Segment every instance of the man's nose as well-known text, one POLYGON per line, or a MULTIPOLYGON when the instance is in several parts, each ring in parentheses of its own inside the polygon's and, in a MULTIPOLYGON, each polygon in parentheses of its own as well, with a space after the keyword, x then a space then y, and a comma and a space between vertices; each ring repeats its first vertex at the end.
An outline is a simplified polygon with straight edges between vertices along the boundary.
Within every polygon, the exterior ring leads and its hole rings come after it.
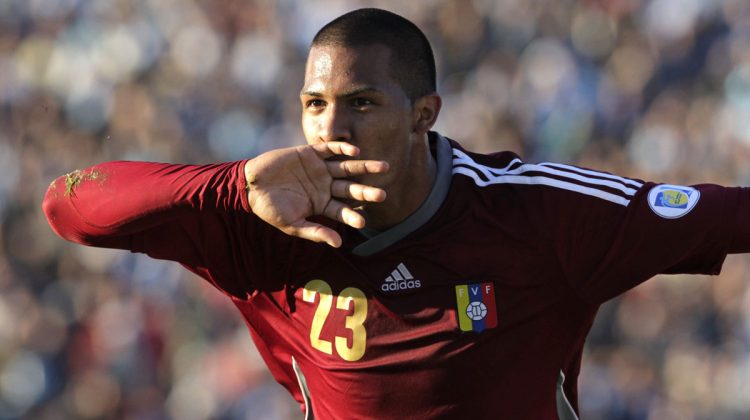
POLYGON ((349 141, 351 138, 351 130, 349 117, 345 109, 335 105, 329 105, 319 120, 319 134, 320 140, 324 142, 337 141, 349 141))

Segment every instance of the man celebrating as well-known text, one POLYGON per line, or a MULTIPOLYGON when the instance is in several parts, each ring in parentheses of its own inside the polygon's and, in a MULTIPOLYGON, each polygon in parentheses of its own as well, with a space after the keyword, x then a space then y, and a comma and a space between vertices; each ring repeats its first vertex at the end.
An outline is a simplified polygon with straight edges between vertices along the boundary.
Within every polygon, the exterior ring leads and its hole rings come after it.
POLYGON ((430 130, 440 111, 432 50, 422 32, 408 20, 380 9, 362 9, 343 15, 322 28, 312 42, 301 93, 302 123, 308 145, 272 151, 246 161, 200 166, 129 162, 105 163, 61 177, 50 185, 43 206, 51 227, 63 238, 86 245, 126 249, 179 262, 223 291, 243 314, 255 343, 275 378, 299 401, 308 418, 446 418, 577 419, 577 382, 584 340, 600 304, 659 273, 718 273, 727 253, 750 250, 750 233, 740 216, 750 211, 750 191, 736 187, 660 185, 570 166, 549 163, 529 164, 510 152, 478 155, 430 130))

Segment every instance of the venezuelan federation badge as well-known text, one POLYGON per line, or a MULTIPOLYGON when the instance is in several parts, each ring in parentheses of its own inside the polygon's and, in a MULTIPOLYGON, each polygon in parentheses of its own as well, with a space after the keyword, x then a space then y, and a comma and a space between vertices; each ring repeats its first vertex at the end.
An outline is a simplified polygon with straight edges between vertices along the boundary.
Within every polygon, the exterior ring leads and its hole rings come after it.
POLYGON ((656 214, 664 218, 671 219, 679 218, 690 212, 696 205, 700 197, 700 192, 694 188, 690 187, 663 184, 655 186, 649 191, 648 198, 649 205, 656 214))
POLYGON ((497 324, 497 319, 494 288, 494 283, 476 283, 474 284, 456 285, 457 311, 458 320, 461 331, 469 331, 480 332, 489 328, 494 328, 497 324))

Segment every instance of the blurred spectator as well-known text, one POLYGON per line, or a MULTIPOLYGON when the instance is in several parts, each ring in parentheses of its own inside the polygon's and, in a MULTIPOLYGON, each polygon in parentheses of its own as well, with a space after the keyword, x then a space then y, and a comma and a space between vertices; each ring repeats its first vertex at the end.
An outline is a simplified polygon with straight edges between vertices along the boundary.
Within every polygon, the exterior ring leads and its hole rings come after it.
MULTIPOLYGON (((265 419, 299 418, 298 406, 270 377, 236 312, 222 295, 177 265, 123 252, 85 248, 65 243, 52 234, 40 212, 40 201, 49 182, 57 175, 106 160, 131 159, 195 163, 236 160, 302 141, 298 99, 307 47, 317 28, 353 7, 378 6, 403 14, 423 28, 435 46, 444 108, 437 129, 477 151, 514 150, 532 161, 558 160, 646 179, 677 183, 712 182, 750 187, 750 3, 745 0, 636 0, 553 1, 431 0, 428 5, 394 1, 176 1, 0 0, 0 418, 265 419)), ((720 277, 662 276, 605 305, 591 333, 581 375, 581 403, 583 419, 737 419, 750 417, 750 259, 730 256, 720 277)))

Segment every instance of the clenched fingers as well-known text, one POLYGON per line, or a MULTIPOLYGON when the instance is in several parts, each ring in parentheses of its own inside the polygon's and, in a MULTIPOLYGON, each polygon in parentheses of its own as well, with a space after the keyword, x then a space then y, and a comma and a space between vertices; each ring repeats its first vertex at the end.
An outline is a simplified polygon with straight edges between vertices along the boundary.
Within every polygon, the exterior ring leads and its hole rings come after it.
POLYGON ((327 168, 330 174, 334 178, 342 178, 355 176, 359 175, 384 173, 388 171, 389 167, 387 162, 383 161, 369 160, 346 160, 344 161, 330 161, 326 162, 327 168))
POLYGON ((381 202, 385 200, 386 196, 386 192, 382 189, 355 183, 350 181, 340 180, 334 180, 331 184, 331 195, 338 198, 344 198, 367 202, 381 202))

